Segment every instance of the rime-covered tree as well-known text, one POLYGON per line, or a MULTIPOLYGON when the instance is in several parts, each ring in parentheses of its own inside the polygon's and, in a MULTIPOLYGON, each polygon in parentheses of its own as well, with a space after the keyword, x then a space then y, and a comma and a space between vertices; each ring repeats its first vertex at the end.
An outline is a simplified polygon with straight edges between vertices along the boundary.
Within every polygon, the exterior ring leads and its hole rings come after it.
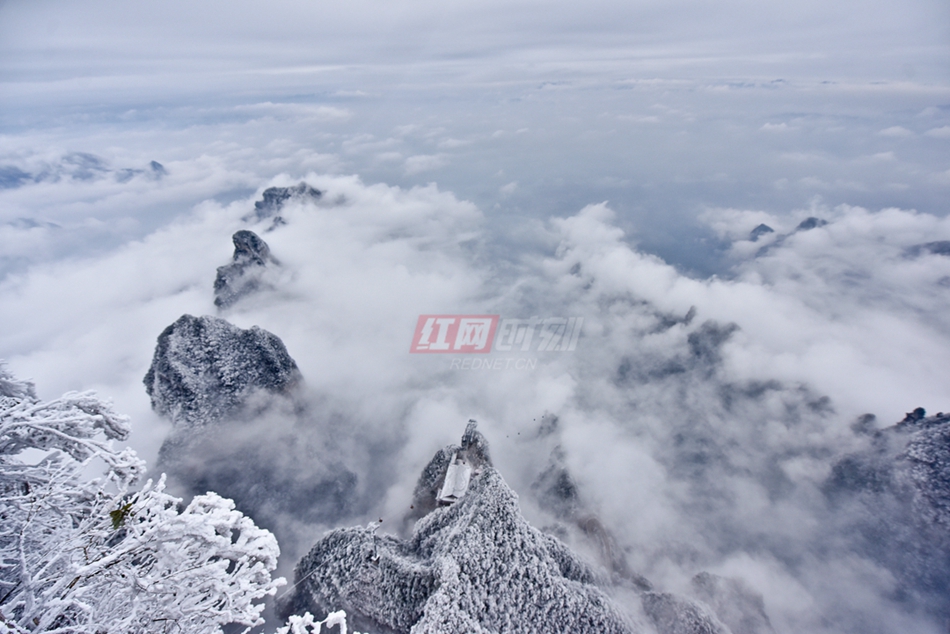
POLYGON ((261 624, 262 597, 274 593, 283 580, 271 578, 279 552, 275 537, 235 509, 233 503, 213 493, 195 497, 187 507, 164 491, 164 478, 132 493, 132 488, 144 471, 144 463, 129 449, 114 451, 110 441, 126 439, 130 421, 90 393, 69 393, 54 401, 40 402, 31 384, 17 380, 0 364, 0 634, 29 632, 112 633, 166 632, 219 633, 225 624, 239 624, 249 628, 261 624), (88 480, 85 474, 98 464, 105 466, 103 478, 88 480))

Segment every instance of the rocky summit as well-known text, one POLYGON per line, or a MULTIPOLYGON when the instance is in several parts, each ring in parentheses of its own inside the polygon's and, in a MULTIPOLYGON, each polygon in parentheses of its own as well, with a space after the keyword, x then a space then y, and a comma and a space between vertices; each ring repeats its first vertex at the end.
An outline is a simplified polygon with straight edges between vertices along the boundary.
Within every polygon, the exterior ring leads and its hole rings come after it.
POLYGON ((184 315, 158 337, 153 363, 144 381, 156 412, 172 420, 174 428, 159 450, 158 467, 168 475, 170 484, 183 496, 195 495, 211 490, 234 500, 238 508, 277 535, 285 551, 293 552, 296 523, 319 524, 364 510, 367 499, 359 494, 357 476, 339 459, 339 447, 333 445, 333 434, 327 432, 325 417, 309 410, 298 386, 303 379, 279 337, 259 328, 241 329, 220 318, 184 315))
POLYGON ((702 572, 694 577, 690 597, 653 590, 650 582, 626 570, 620 575, 610 560, 600 567, 581 558, 559 539, 530 525, 520 513, 518 497, 491 463, 487 441, 471 420, 459 444, 440 449, 420 474, 407 522, 415 522, 408 539, 378 534, 376 525, 331 530, 301 559, 296 569, 295 595, 282 606, 284 614, 344 609, 358 627, 381 633, 442 634, 510 634, 564 632, 575 634, 633 633, 680 634, 774 634, 761 596, 740 581, 702 572))
POLYGON ((234 252, 231 263, 218 268, 214 285, 215 305, 220 308, 230 307, 238 301, 260 289, 264 284, 262 278, 267 266, 276 263, 266 242, 253 232, 248 230, 240 230, 233 235, 234 252))
POLYGON ((940 615, 950 622, 950 602, 947 591, 950 586, 950 415, 941 412, 929 417, 923 408, 916 408, 895 425, 881 429, 874 429, 874 416, 866 415, 855 424, 854 429, 867 437, 868 445, 865 450, 845 456, 835 464, 823 488, 838 519, 837 530, 855 535, 859 551, 889 570, 899 583, 902 601, 940 615))
POLYGON ((254 212, 244 217, 245 221, 259 221, 271 218, 275 219, 275 224, 281 224, 282 220, 278 215, 282 208, 290 201, 319 201, 324 193, 304 182, 300 182, 298 185, 289 187, 271 187, 264 190, 261 200, 256 202, 254 212))
POLYGON ((597 584, 598 575, 557 539, 530 526, 520 513, 516 496, 487 458, 487 443, 471 424, 461 445, 438 453, 430 467, 440 463, 439 486, 431 486, 432 469, 425 471, 416 492, 429 498, 430 511, 418 520, 409 540, 377 535, 374 527, 341 529, 329 532, 297 566, 298 592, 297 606, 338 606, 367 626, 378 630, 419 634, 569 632, 580 634, 618 634, 638 631, 597 584))
POLYGON ((297 366, 278 337, 257 327, 244 330, 216 317, 183 315, 160 334, 151 365, 144 379, 147 393, 156 412, 171 419, 176 427, 199 427, 214 423, 234 414, 244 407, 252 392, 286 393, 301 380, 297 366))

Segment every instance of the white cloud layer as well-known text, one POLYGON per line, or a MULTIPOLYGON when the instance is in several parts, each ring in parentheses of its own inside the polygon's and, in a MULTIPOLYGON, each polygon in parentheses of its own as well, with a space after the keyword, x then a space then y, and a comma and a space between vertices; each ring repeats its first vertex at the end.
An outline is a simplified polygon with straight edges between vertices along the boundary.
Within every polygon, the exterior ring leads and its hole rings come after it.
MULTIPOLYGON (((468 417, 478 418, 505 478, 524 493, 548 459, 549 445, 528 442, 544 413, 560 417, 559 441, 579 485, 641 572, 672 590, 701 568, 742 577, 761 592, 778 631, 939 631, 894 598, 886 573, 820 532, 831 523, 819 489, 833 458, 862 444, 848 426, 868 410, 888 425, 916 406, 948 411, 950 257, 921 245, 950 239, 946 202, 950 186, 948 5, 940 0, 869 6, 856 0, 835 3, 563 2, 250 3, 8 2, 0 6, 0 354, 18 375, 33 378, 45 399, 69 389, 96 389, 135 420, 133 443, 152 459, 169 426, 151 412, 142 383, 158 333, 182 314, 213 314, 213 274, 231 258, 230 237, 266 186, 307 182, 327 192, 316 207, 296 203, 285 209, 286 227, 254 226, 282 263, 271 290, 247 299, 225 316, 240 327, 258 325, 279 335, 299 364, 313 400, 351 426, 352 439, 341 455, 361 477, 387 484, 372 512, 397 525, 420 468, 437 447, 456 440, 468 417), (574 354, 540 356, 531 371, 460 371, 439 355, 408 355, 414 319, 423 312, 584 317, 583 336, 574 354), (386 438, 393 453, 370 461, 354 445, 367 437, 386 438), (774 231, 749 235, 763 223, 774 231)), ((525 495, 526 513, 544 518, 525 495)))
MULTIPOLYGON (((315 398, 344 418, 352 438, 390 438, 387 457, 348 465, 362 478, 379 479, 378 469, 388 469, 386 499, 371 511, 397 526, 419 470, 436 448, 453 440, 468 417, 476 417, 493 443, 496 462, 517 489, 526 492, 546 461, 546 449, 530 442, 544 413, 561 419, 560 443, 582 491, 630 551, 637 569, 669 587, 702 568, 739 574, 763 592, 774 620, 785 631, 824 631, 826 620, 854 625, 848 611, 871 611, 880 617, 878 632, 892 631, 912 618, 889 600, 887 588, 866 584, 887 577, 870 562, 845 551, 823 560, 812 555, 825 541, 813 530, 825 512, 815 497, 834 457, 861 445, 848 426, 867 410, 889 424, 917 405, 946 410, 947 359, 950 355, 949 257, 913 247, 950 237, 947 219, 898 209, 817 208, 779 217, 755 211, 711 210, 704 216, 720 235, 733 241, 734 277, 694 279, 630 245, 608 204, 593 205, 534 229, 539 250, 494 259, 485 217, 476 207, 432 186, 404 190, 348 177, 310 174, 306 181, 326 192, 319 205, 294 203, 281 212, 287 224, 267 233, 269 221, 253 226, 282 264, 272 289, 239 302, 225 317, 241 327, 260 326, 282 337, 315 398), (582 316, 585 330, 575 353, 540 353, 534 370, 460 371, 441 355, 410 355, 407 350, 417 315, 429 313, 582 316), (749 249, 748 232, 765 221, 776 231, 749 249), (820 214, 827 224, 796 232, 796 221, 820 214), (811 563, 788 567, 790 551, 811 563), (699 465, 685 459, 695 452, 708 454, 699 465), (771 489, 777 468, 784 493, 771 489)), ((148 236, 104 255, 38 265, 2 282, 0 351, 19 375, 32 377, 46 397, 77 387, 98 389, 136 420, 135 445, 152 457, 167 427, 152 414, 142 384, 157 333, 183 313, 211 314, 213 270, 230 259, 230 239, 258 193, 225 205, 211 200, 148 236)), ((270 184, 293 184, 296 180, 281 175, 270 184)))

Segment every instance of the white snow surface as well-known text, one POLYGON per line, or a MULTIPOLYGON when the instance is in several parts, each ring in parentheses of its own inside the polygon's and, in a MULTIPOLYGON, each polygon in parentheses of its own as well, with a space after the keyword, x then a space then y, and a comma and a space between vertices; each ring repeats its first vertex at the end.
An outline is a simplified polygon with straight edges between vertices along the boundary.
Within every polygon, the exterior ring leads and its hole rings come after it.
POLYGON ((296 570, 304 592, 319 605, 337 606, 391 630, 416 634, 568 632, 579 634, 626 634, 638 631, 596 584, 595 572, 558 540, 530 526, 520 513, 516 495, 493 467, 484 467, 457 503, 434 510, 417 522, 412 537, 405 541, 389 536, 377 536, 373 528, 347 528, 329 532, 302 561, 296 570))

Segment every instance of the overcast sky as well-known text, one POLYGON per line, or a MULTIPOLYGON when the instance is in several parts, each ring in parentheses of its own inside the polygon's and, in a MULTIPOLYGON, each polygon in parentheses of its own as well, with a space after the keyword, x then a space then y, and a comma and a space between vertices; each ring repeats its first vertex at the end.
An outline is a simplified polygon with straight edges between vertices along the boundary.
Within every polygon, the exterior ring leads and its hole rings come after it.
MULTIPOLYGON (((950 58, 950 8, 942 1, 825 3, 696 2, 496 3, 177 2, 141 5, 118 2, 8 2, 0 4, 0 85, 3 144, 0 162, 32 173, 30 165, 72 152, 93 153, 119 169, 205 156, 237 163, 248 177, 242 191, 255 188, 260 178, 318 168, 401 185, 439 182, 501 220, 566 213, 592 202, 610 200, 644 246, 703 274, 717 269, 716 252, 692 220, 707 207, 754 207, 780 213, 808 206, 817 196, 828 205, 895 206, 945 214, 950 58)), ((34 214, 57 223, 64 220, 53 208, 7 203, 3 218, 34 214)), ((220 191, 203 190, 198 197, 183 195, 161 209, 152 201, 146 214, 166 216, 220 191)), ((148 230, 145 211, 125 221, 148 230)))
POLYGON ((866 411, 888 426, 917 406, 949 412, 950 258, 914 246, 950 238, 950 6, 943 0, 768 3, 747 1, 535 2, 74 2, 5 0, 0 6, 0 357, 48 399, 70 389, 96 389, 133 417, 133 444, 151 461, 169 426, 152 413, 142 383, 158 334, 183 313, 213 314, 213 274, 231 258, 231 233, 249 226, 263 235, 282 264, 278 287, 224 315, 240 327, 259 325, 283 338, 315 398, 331 404, 361 434, 390 436, 396 450, 354 470, 392 483, 372 512, 398 517, 419 470, 437 446, 457 440, 469 416, 480 419, 503 473, 520 493, 526 491, 548 454, 512 441, 548 412, 562 417, 562 444, 579 485, 645 573, 669 589, 696 572, 694 566, 742 577, 762 592, 779 631, 939 631, 898 602, 874 563, 822 543, 819 485, 830 469, 828 459, 860 446, 849 425, 866 411), (585 330, 575 355, 546 358, 534 373, 464 374, 406 351, 418 314, 465 312, 512 316, 584 316, 585 330), (291 224, 271 233, 242 221, 265 187, 304 180, 328 192, 321 207, 296 206, 285 212, 291 224), (680 432, 721 448, 723 458, 698 478, 681 473, 673 440, 680 432), (691 337, 733 333, 699 361, 691 337), (762 478, 778 469, 793 493, 776 498, 762 478), (781 546, 744 544, 749 526, 758 526, 781 546), (762 222, 776 230, 753 243, 748 233, 762 222), (829 222, 808 232, 795 229, 810 216, 829 222), (617 482, 639 482, 611 497, 617 482))

